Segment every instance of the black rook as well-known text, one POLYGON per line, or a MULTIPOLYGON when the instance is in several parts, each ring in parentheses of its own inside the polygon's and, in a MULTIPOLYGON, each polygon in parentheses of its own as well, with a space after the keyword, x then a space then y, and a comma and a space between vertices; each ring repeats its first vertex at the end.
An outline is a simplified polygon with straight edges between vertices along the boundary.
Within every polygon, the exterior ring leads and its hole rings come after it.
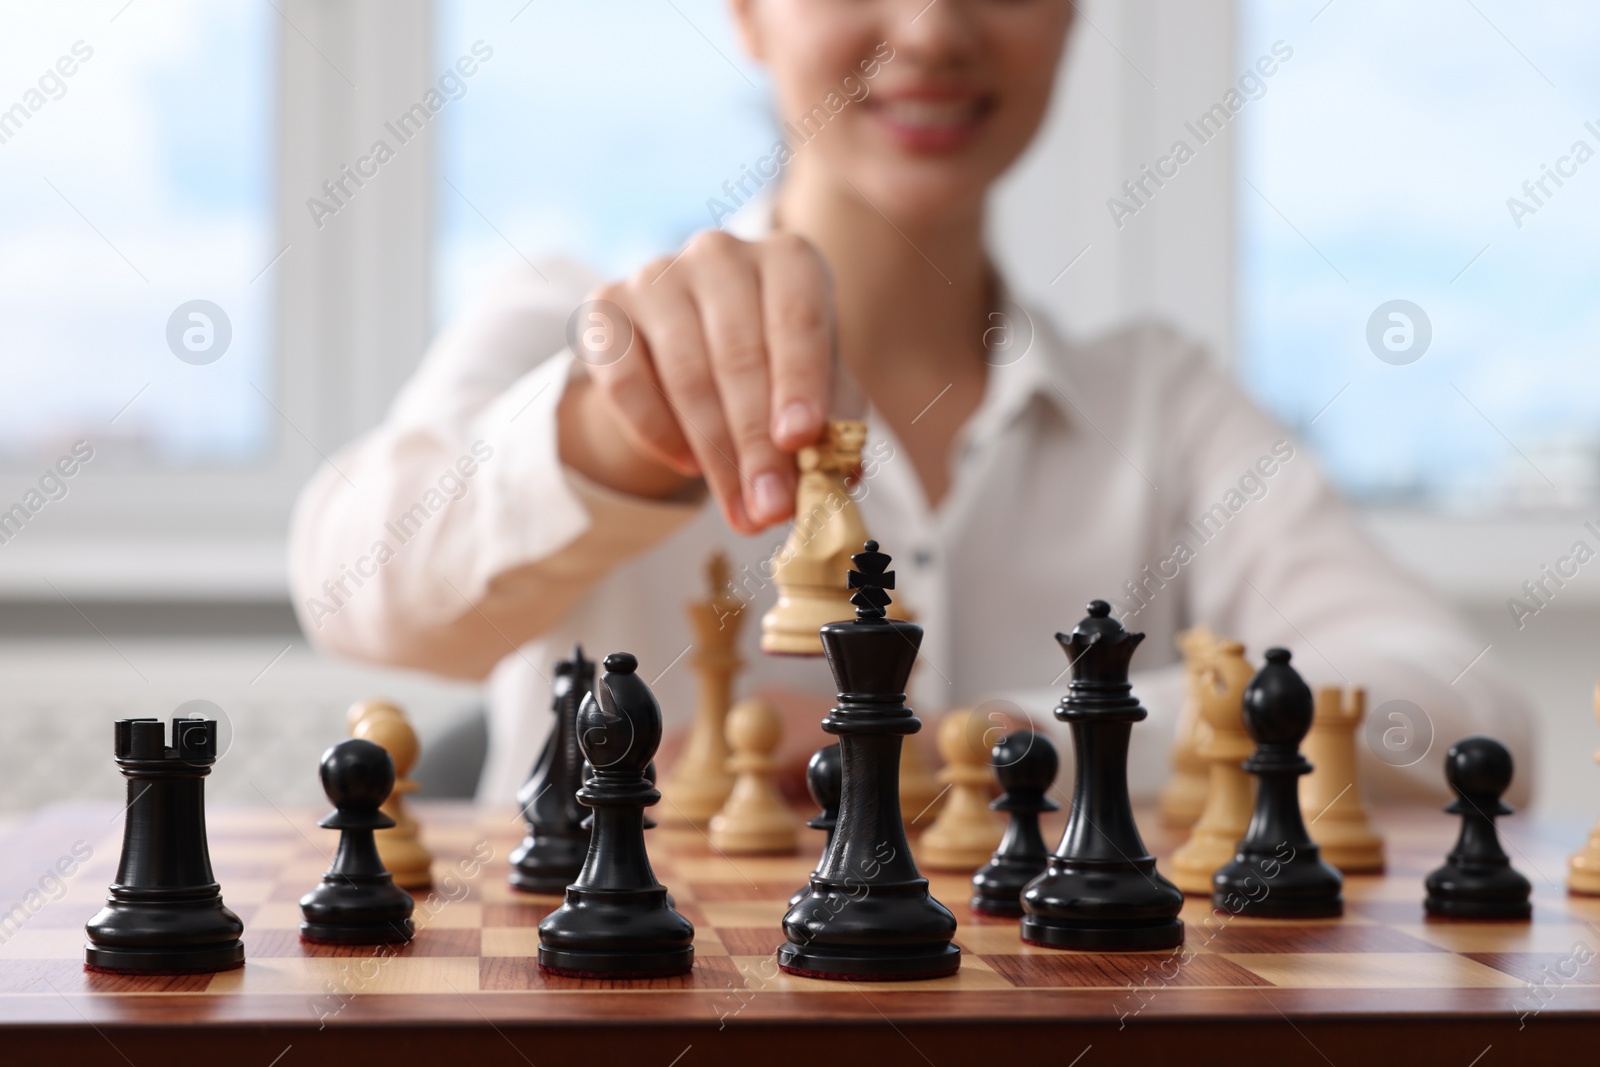
POLYGON ((203 785, 216 759, 217 723, 211 719, 175 718, 172 722, 172 747, 166 746, 163 723, 155 719, 123 719, 115 723, 115 759, 127 782, 127 803, 119 868, 105 907, 88 921, 85 962, 90 969, 118 972, 168 974, 222 971, 243 964, 242 921, 225 906, 209 860, 203 785))

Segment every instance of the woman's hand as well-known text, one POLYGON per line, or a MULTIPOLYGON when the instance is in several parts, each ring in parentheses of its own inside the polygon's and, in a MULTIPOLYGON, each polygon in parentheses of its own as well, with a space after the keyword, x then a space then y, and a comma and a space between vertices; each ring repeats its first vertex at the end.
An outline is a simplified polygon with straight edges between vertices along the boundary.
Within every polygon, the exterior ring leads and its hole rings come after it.
MULTIPOLYGON (((806 239, 778 233, 753 243, 710 229, 697 234, 678 256, 656 260, 632 277, 597 289, 590 298, 613 305, 627 321, 609 327, 632 330, 632 341, 622 356, 579 349, 585 375, 568 389, 559 413, 562 459, 591 479, 620 491, 665 498, 682 491, 693 479, 704 478, 732 530, 749 535, 790 516, 796 482, 792 453, 819 437, 826 416, 834 331, 832 280, 826 263, 806 239)), ((601 304, 591 312, 602 316, 615 312, 601 304)))

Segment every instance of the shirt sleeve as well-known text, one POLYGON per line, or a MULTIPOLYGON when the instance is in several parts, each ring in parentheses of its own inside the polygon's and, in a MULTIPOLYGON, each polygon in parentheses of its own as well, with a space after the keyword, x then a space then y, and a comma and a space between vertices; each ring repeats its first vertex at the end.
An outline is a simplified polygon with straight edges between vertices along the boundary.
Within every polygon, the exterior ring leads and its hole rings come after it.
POLYGON ((654 546, 695 517, 705 498, 666 502, 630 497, 601 488, 561 464, 555 414, 576 362, 565 342, 566 318, 596 279, 571 264, 555 263, 507 281, 437 340, 381 425, 336 454, 316 473, 297 500, 291 531, 289 570, 295 605, 305 631, 317 645, 345 656, 465 678, 483 678, 498 661, 553 626, 587 590, 620 563, 654 546))
POLYGON ((1245 642, 1253 663, 1272 645, 1288 647, 1308 684, 1363 687, 1368 693, 1368 721, 1356 742, 1364 781, 1371 796, 1437 798, 1447 794, 1441 765, 1447 747, 1465 736, 1481 732, 1498 738, 1512 750, 1519 769, 1509 799, 1525 804, 1534 775, 1531 719, 1524 701, 1498 677, 1486 656, 1488 642, 1475 636, 1434 594, 1384 556, 1361 527, 1353 509, 1331 489, 1307 448, 1257 407, 1196 348, 1158 337, 1149 342, 1167 353, 1150 364, 1157 369, 1154 408, 1169 431, 1163 440, 1161 484, 1183 487, 1177 494, 1163 494, 1162 518, 1173 551, 1157 568, 1188 575, 1182 585, 1188 619, 1245 642))

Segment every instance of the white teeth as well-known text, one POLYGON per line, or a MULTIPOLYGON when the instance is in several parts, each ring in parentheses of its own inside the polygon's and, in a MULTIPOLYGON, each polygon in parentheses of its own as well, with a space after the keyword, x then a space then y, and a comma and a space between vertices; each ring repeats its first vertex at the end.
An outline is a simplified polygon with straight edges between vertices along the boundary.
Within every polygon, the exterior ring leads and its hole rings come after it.
POLYGON ((883 104, 883 112, 895 122, 908 125, 932 126, 949 126, 969 122, 975 115, 977 108, 975 103, 968 101, 940 102, 910 99, 889 100, 883 104))

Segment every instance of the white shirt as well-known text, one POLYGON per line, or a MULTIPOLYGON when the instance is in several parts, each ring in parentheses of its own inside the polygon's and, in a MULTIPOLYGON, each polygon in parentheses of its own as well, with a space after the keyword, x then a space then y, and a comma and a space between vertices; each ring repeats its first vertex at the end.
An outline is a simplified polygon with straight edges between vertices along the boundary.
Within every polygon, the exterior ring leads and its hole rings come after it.
MULTIPOLYGON (((1457 738, 1484 731, 1508 743, 1518 762, 1518 794, 1532 781, 1530 726, 1524 705, 1474 660, 1482 647, 1447 611, 1371 546, 1304 447, 1246 399, 1197 347, 1164 327, 1142 323, 1093 342, 1067 342, 1040 313, 1028 312, 1034 337, 1021 358, 990 370, 984 398, 954 445, 952 486, 939 509, 929 508, 912 465, 885 425, 870 415, 865 477, 857 494, 866 526, 895 559, 896 593, 926 630, 911 705, 923 715, 1003 697, 1065 736, 1048 712, 1065 691, 1067 661, 1052 635, 1073 628, 1093 598, 1109 599, 1127 627, 1147 634, 1134 659, 1134 689, 1152 715, 1134 729, 1129 776, 1136 797, 1150 797, 1165 779, 1181 687, 1174 636, 1197 622, 1243 642, 1253 663, 1273 644, 1288 647, 1308 683, 1364 685, 1383 732, 1386 701, 1404 698, 1423 709, 1434 733, 1428 756, 1401 770, 1361 749, 1367 795, 1443 795, 1442 753, 1457 738)), ((705 597, 704 561, 721 547, 750 604, 735 695, 774 685, 832 694, 824 661, 763 656, 758 650, 759 618, 776 596, 758 568, 785 538, 782 526, 752 538, 731 534, 703 493, 696 502, 657 502, 607 491, 563 466, 557 450, 556 409, 575 362, 565 342, 566 318, 600 278, 562 261, 510 277, 440 336, 382 424, 338 453, 303 490, 293 524, 290 574, 304 629, 321 648, 355 658, 473 679, 489 675, 490 751, 479 799, 504 806, 526 776, 550 722, 548 684, 552 663, 581 641, 591 658, 629 650, 656 691, 669 727, 685 725, 695 703, 685 603, 705 597)))

